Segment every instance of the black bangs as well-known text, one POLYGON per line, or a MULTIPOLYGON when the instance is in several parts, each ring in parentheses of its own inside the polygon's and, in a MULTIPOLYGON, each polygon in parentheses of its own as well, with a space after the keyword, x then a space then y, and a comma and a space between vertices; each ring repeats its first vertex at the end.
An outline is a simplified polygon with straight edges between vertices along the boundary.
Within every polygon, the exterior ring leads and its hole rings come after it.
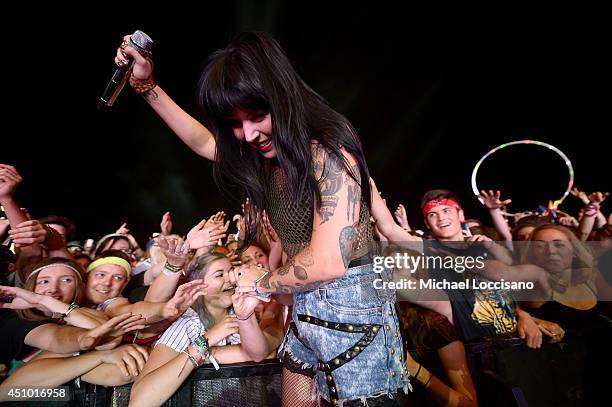
MULTIPOLYGON (((236 136, 230 122, 237 108, 269 113, 272 121, 272 132, 276 153, 274 164, 280 166, 286 176, 286 184, 292 204, 300 205, 304 194, 316 197, 316 205, 321 205, 321 195, 312 171, 312 142, 315 141, 341 160, 346 168, 351 168, 340 150, 340 146, 358 162, 360 175, 349 173, 362 180, 369 180, 369 175, 361 144, 354 128, 344 116, 330 108, 326 101, 302 80, 278 43, 265 32, 246 32, 239 35, 225 48, 212 54, 200 78, 197 98, 203 123, 215 137, 216 153, 213 168, 213 174, 219 187, 230 196, 230 189, 234 189, 260 209, 265 208, 268 183, 264 170, 267 160, 255 149, 245 145, 236 136)), ((361 182, 365 203, 370 206, 370 191, 368 182, 361 182)), ((247 236, 255 229, 246 224, 247 236)))
POLYGON ((205 70, 200 80, 199 86, 200 90, 200 108, 216 119, 230 117, 236 108, 270 111, 270 105, 253 66, 246 61, 230 53, 218 52, 211 57, 211 61, 205 70))

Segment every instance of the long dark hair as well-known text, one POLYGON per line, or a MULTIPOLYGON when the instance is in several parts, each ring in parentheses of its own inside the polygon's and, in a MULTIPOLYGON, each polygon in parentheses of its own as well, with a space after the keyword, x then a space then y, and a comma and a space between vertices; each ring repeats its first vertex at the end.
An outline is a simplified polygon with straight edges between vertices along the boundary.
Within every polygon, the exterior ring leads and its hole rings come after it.
MULTIPOLYGON (((198 95, 204 123, 215 136, 217 150, 213 173, 216 181, 222 190, 229 193, 237 186, 260 209, 265 207, 265 184, 263 161, 259 153, 248 146, 241 147, 241 143, 235 138, 231 127, 227 120, 236 108, 242 108, 270 112, 273 126, 272 138, 277 154, 277 160, 287 179, 287 185, 293 204, 299 205, 303 196, 315 196, 318 206, 321 202, 320 193, 311 166, 311 142, 315 139, 334 158, 340 160, 352 178, 357 180, 357 176, 348 164, 342 153, 341 148, 353 156, 359 167, 360 184, 366 204, 370 207, 370 194, 369 175, 361 143, 354 128, 344 116, 330 108, 326 101, 305 83, 294 69, 280 45, 266 33, 256 32, 247 32, 239 35, 225 48, 212 54, 200 78, 198 95)), ((247 233, 254 226, 247 224, 247 233)))

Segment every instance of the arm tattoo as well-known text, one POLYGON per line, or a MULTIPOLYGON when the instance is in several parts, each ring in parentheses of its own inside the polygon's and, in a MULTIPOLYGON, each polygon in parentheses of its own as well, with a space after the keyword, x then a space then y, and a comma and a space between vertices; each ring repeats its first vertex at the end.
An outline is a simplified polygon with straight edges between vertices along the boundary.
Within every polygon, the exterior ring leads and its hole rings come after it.
POLYGON ((290 259, 288 263, 263 278, 259 284, 262 288, 271 289, 278 293, 288 293, 305 291, 309 291, 322 285, 325 281, 316 281, 308 283, 302 283, 308 279, 307 268, 314 264, 314 259, 311 246, 306 246, 301 253, 299 257, 290 259), (293 271, 293 276, 297 281, 293 281, 288 284, 283 283, 277 279, 271 280, 273 276, 279 277, 289 274, 290 271, 293 271))
POLYGON ((159 95, 152 89, 150 90, 145 92, 141 95, 143 96, 145 100, 149 101, 153 101, 157 99, 158 99, 159 95))
POLYGON ((278 275, 282 276, 288 274, 289 272, 290 266, 291 268, 294 264, 294 262, 292 258, 286 265, 282 266, 279 268, 277 270, 278 275))
POLYGON ((352 253, 352 244, 356 236, 356 231, 354 226, 347 226, 342 229, 339 238, 339 244, 344 265, 346 268, 349 265, 352 253))
POLYGON ((294 288, 288 285, 283 284, 279 281, 272 283, 272 288, 276 291, 274 292, 285 294, 291 294, 294 290, 294 288))
POLYGON ((305 268, 302 267, 297 265, 294 265, 294 276, 299 280, 307 280, 308 276, 305 268))
POLYGON ((345 175, 345 185, 347 185, 348 198, 347 213, 347 221, 351 222, 355 222, 356 213, 355 215, 357 205, 360 204, 361 197, 360 178, 359 166, 355 164, 352 168, 353 175, 356 177, 356 180, 351 177, 351 174, 347 173, 345 175))
POLYGON ((314 263, 314 259, 312 254, 312 250, 310 246, 306 246, 302 251, 298 262, 295 257, 288 260, 287 264, 278 268, 277 273, 281 276, 288 274, 291 268, 293 268, 294 276, 299 280, 306 280, 308 277, 307 273, 306 268, 311 267, 314 263))
POLYGON ((270 284, 270 280, 273 274, 274 273, 270 272, 261 280, 260 285, 263 288, 267 289, 271 288, 270 284))
POLYGON ((312 250, 312 249, 309 245, 305 247, 301 253, 300 262, 303 266, 308 267, 312 266, 314 264, 314 260, 312 250))
POLYGON ((296 283, 296 286, 292 286, 283 284, 277 281, 278 282, 272 282, 272 287, 276 293, 290 294, 296 292, 311 291, 319 287, 324 284, 324 281, 315 281, 310 283, 304 284, 296 283))
POLYGON ((321 195, 321 206, 317 209, 322 218, 321 223, 322 224, 329 220, 334 214, 338 201, 337 192, 341 189, 343 181, 343 163, 339 158, 319 148, 313 156, 313 167, 315 174, 319 176, 318 183, 321 195))
POLYGON ((308 275, 305 268, 300 265, 296 264, 295 260, 290 260, 289 263, 277 269, 277 275, 282 276, 287 275, 291 269, 293 269, 293 273, 296 279, 300 280, 304 280, 308 279, 308 275))

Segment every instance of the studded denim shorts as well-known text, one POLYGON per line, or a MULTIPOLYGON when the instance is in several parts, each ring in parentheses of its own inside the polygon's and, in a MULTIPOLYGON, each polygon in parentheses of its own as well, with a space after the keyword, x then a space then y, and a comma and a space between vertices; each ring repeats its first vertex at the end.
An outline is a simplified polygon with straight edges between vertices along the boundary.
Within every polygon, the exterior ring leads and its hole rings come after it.
POLYGON ((315 376, 319 396, 334 404, 349 400, 370 398, 397 393, 399 389, 407 390, 408 374, 405 369, 401 335, 395 309, 395 292, 391 290, 375 289, 373 283, 375 279, 382 278, 381 274, 374 273, 372 263, 347 269, 345 276, 313 291, 298 293, 294 296, 293 323, 285 344, 285 366, 292 371, 315 376))

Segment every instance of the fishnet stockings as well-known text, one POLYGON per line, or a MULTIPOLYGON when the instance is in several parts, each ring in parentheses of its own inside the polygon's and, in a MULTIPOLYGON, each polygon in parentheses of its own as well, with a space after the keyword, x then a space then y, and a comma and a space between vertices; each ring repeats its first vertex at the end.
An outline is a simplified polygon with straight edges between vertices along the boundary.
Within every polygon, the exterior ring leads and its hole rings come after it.
POLYGON ((292 372, 285 368, 284 367, 282 377, 282 407, 318 407, 314 378, 297 373, 292 372))

